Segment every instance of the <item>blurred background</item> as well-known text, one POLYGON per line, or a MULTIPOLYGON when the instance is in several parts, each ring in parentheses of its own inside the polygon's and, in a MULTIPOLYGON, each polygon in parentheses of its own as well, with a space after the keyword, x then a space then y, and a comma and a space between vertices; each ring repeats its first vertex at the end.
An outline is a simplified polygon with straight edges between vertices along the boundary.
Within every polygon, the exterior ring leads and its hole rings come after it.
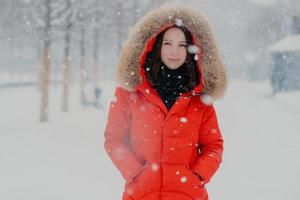
POLYGON ((0 0, 0 199, 12 200, 21 199, 73 199, 121 199, 123 188, 122 177, 107 156, 103 146, 103 136, 109 104, 112 99, 115 85, 114 78, 119 51, 130 30, 141 16, 165 3, 178 3, 190 6, 205 14, 210 20, 226 66, 229 78, 228 88, 224 97, 215 102, 219 123, 224 139, 224 155, 222 165, 207 187, 211 200, 283 200, 294 200, 300 198, 300 161, 298 157, 300 153, 300 3, 296 0, 186 0, 179 1, 149 0, 106 1, 101 0, 0 0))

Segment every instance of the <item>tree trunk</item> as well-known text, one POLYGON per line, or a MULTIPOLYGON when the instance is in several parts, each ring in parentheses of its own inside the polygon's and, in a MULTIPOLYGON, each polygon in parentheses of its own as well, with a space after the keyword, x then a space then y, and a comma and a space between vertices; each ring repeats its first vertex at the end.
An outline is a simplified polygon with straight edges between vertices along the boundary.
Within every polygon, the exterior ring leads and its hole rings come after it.
POLYGON ((67 111, 68 111, 69 88, 69 55, 65 55, 64 59, 63 70, 64 75, 63 86, 63 92, 62 96, 63 94, 62 105, 61 110, 66 112, 67 111))
POLYGON ((43 65, 41 68, 40 75, 41 87, 40 85, 41 93, 41 99, 40 116, 40 120, 41 122, 48 121, 48 113, 49 109, 48 100, 49 87, 50 67, 50 55, 51 37, 50 39, 51 33, 50 35, 51 29, 51 25, 50 20, 51 22, 50 12, 51 14, 50 0, 46 0, 45 3, 46 10, 45 19, 46 21, 44 29, 44 44, 43 61, 43 65))
POLYGON ((40 86, 41 92, 41 100, 40 117, 40 121, 48 121, 48 96, 49 90, 48 92, 49 84, 49 67, 50 69, 49 48, 47 47, 44 48, 43 59, 43 65, 40 69, 41 87, 40 86))
POLYGON ((85 31, 83 27, 81 27, 81 33, 80 50, 81 54, 80 67, 80 84, 81 104, 85 104, 86 102, 86 98, 84 90, 85 80, 86 75, 85 68, 85 50, 84 43, 85 35, 85 31))
POLYGON ((63 92, 62 97, 63 95, 62 104, 61 110, 66 112, 67 110, 68 112, 69 87, 69 58, 70 40, 70 25, 67 25, 67 27, 65 39, 65 53, 64 58, 63 71, 64 75, 63 86, 63 92))

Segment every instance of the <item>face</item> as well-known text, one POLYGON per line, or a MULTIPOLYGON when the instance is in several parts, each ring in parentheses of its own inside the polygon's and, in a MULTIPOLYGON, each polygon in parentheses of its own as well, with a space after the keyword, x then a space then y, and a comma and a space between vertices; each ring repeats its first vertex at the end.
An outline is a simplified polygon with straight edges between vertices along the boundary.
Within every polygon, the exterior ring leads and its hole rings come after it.
POLYGON ((178 69, 184 62, 187 56, 187 44, 184 33, 179 29, 175 27, 172 27, 165 32, 163 39, 161 50, 161 59, 164 64, 170 69, 178 69))

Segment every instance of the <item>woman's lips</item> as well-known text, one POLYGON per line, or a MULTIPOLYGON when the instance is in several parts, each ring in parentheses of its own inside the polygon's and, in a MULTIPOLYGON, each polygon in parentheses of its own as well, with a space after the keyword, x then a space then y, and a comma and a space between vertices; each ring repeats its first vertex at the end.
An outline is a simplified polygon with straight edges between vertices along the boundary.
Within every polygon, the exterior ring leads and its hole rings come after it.
POLYGON ((167 58, 169 59, 167 60, 174 61, 179 61, 180 59, 167 58))

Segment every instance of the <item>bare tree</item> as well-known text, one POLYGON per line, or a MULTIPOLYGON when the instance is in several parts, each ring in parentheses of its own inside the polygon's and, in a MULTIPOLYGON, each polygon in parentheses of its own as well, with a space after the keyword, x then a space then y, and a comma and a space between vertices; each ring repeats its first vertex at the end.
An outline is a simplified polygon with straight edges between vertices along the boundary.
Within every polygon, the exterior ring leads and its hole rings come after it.
POLYGON ((66 10, 67 12, 65 26, 65 35, 64 39, 65 43, 64 49, 64 60, 63 69, 64 73, 63 86, 62 103, 61 108, 62 111, 68 111, 69 90, 69 75, 70 67, 69 63, 70 59, 70 39, 71 29, 73 25, 71 18, 73 14, 73 10, 71 2, 71 0, 65 0, 66 2, 66 10))
POLYGON ((35 1, 36 18, 37 22, 37 29, 42 29, 43 51, 42 65, 40 69, 39 79, 41 94, 40 120, 41 121, 48 121, 49 101, 49 89, 50 67, 50 61, 51 53, 50 48, 52 40, 51 39, 51 34, 53 27, 58 23, 61 16, 66 10, 66 6, 60 6, 59 2, 51 0, 45 0, 41 1, 35 1))

